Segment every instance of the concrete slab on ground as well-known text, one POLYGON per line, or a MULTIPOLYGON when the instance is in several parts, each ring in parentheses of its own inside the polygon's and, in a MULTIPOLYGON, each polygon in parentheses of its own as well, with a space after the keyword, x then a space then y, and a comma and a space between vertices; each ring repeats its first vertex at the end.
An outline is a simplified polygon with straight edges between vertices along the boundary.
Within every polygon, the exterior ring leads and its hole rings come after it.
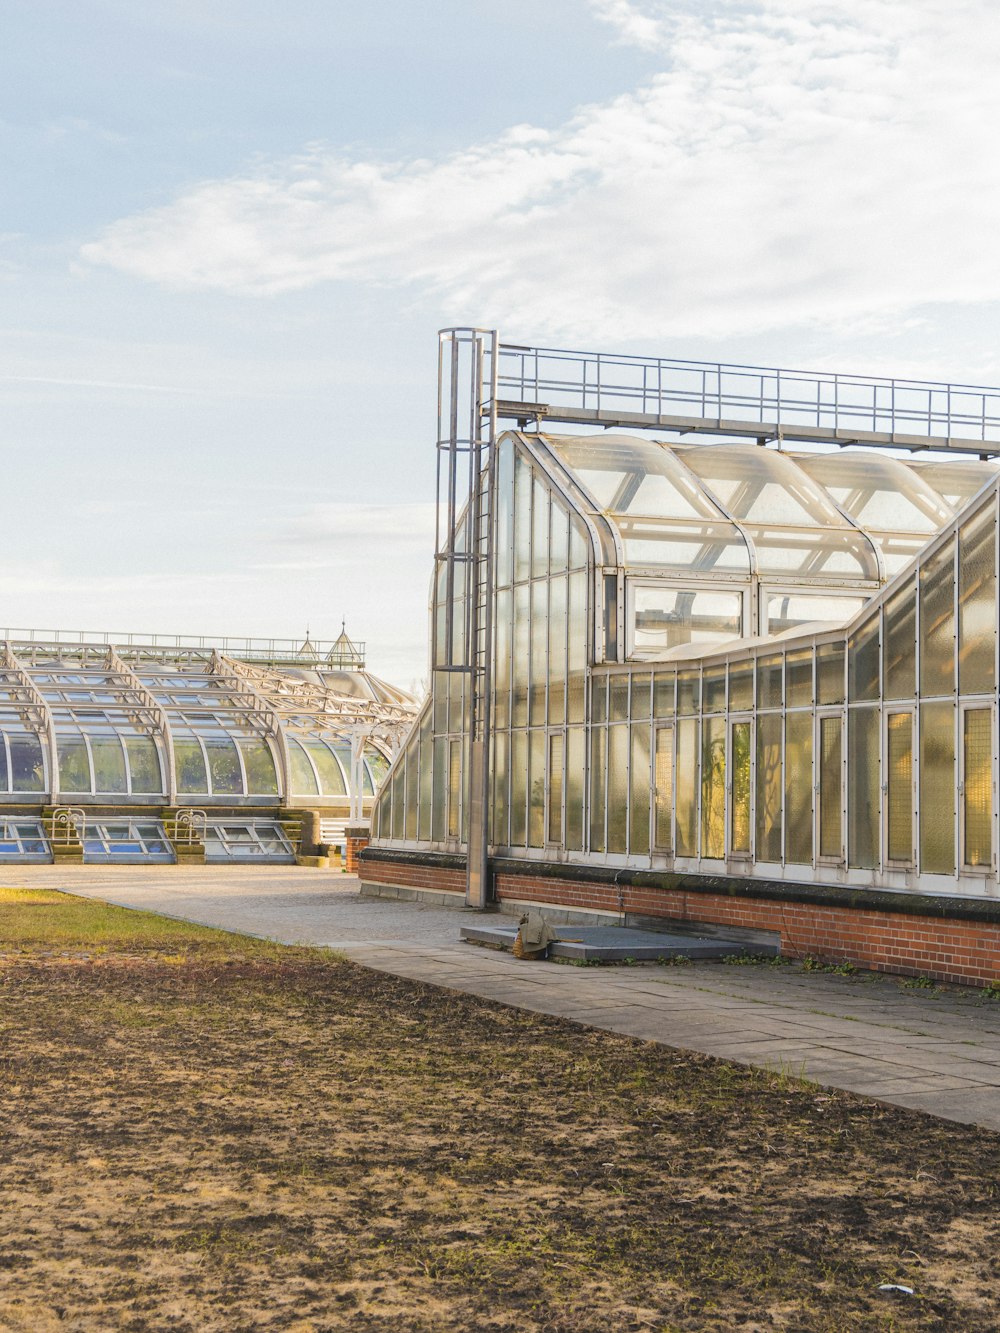
MULTIPOLYGON (((548 949, 549 957, 588 962, 657 961, 681 958, 698 959, 713 959, 749 953, 749 947, 739 941, 612 926, 557 926, 551 929, 557 938, 548 949)), ((461 926, 459 937, 471 943, 512 950, 518 931, 517 923, 506 922, 461 926)))
POLYGON ((896 978, 806 973, 796 966, 770 963, 733 966, 705 960, 686 964, 580 968, 561 962, 524 961, 498 950, 476 948, 459 938, 463 925, 498 924, 497 918, 428 903, 361 897, 357 879, 328 870, 279 867, 77 867, 29 866, 6 869, 6 883, 52 888, 287 943, 333 947, 364 966, 506 1004, 746 1064, 794 1073, 865 1096, 1000 1132, 1000 1005, 972 991, 909 988, 896 978))

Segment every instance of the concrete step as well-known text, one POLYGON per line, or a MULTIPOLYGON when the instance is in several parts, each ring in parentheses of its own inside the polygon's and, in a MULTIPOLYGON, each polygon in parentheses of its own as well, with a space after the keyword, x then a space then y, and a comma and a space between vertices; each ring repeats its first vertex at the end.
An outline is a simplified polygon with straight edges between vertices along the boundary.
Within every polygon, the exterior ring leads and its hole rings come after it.
MULTIPOLYGON (((708 938, 694 935, 610 926, 567 926, 551 926, 557 938, 549 950, 551 956, 580 961, 652 961, 682 957, 693 959, 709 959, 749 953, 774 955, 778 950, 773 946, 748 946, 745 942, 717 937, 708 938)), ((517 933, 517 923, 509 922, 460 927, 460 937, 468 942, 512 950, 517 933)))

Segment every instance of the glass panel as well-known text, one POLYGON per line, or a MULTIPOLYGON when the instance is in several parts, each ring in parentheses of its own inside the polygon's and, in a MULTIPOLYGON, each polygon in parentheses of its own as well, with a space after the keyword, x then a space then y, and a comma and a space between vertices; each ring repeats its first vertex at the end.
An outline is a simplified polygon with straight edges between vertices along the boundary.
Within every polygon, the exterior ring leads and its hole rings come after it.
POLYGON ((584 792, 585 768, 585 731, 581 728, 570 728, 567 735, 566 802, 566 847, 570 850, 583 850, 584 792))
POLYGON ((680 676, 678 683, 678 706, 677 711, 681 714, 691 714, 700 712, 701 683, 699 670, 683 672, 680 676))
POLYGON ((629 729, 628 725, 619 725, 608 728, 608 778, 607 817, 608 834, 607 851, 624 853, 627 849, 629 729))
POLYGON ((452 739, 448 744, 447 836, 452 839, 457 839, 460 835, 461 793, 461 741, 452 739))
POLYGON ((570 568, 575 569, 586 569, 589 564, 591 549, 591 541, 588 529, 582 520, 572 515, 570 530, 570 568))
POLYGON ((818 703, 823 704, 832 704, 843 703, 845 698, 844 673, 844 643, 823 644, 817 648, 816 667, 818 703))
POLYGON ((782 849, 782 769, 781 746, 782 718, 780 714, 763 714, 758 718, 757 729, 756 812, 756 859, 761 862, 780 862, 782 849))
POLYGON ((925 696, 947 694, 954 690, 954 657, 955 635, 954 598, 954 539, 951 539, 920 568, 920 592, 921 694, 925 696))
POLYGON ((609 721, 627 721, 629 717, 629 677, 620 675, 610 677, 609 683, 610 687, 609 700, 609 721))
POLYGON ((991 501, 982 512, 959 531, 959 670, 960 690, 964 693, 990 692, 995 688, 996 608, 995 501, 991 501))
POLYGON ((11 770, 11 791, 16 792, 35 792, 44 790, 44 774, 42 750, 39 738, 34 735, 22 735, 10 734, 8 738, 10 748, 11 770))
POLYGON ((737 664, 729 664, 729 705, 730 711, 747 710, 753 708, 753 687, 754 683, 752 662, 745 662, 737 664))
POLYGON ((157 747, 152 739, 145 737, 128 737, 125 742, 131 781, 131 789, 134 794, 159 794, 163 792, 163 784, 157 747))
MULTIPOLYGON (((431 837, 433 841, 442 841, 446 835, 447 795, 447 762, 446 758, 448 741, 443 737, 435 737, 433 741, 432 754, 432 802, 431 837)), ((506 739, 505 733, 501 732, 496 734, 495 766, 498 771, 500 764, 501 745, 506 739)), ((499 841, 506 841, 505 837, 500 837, 499 841)))
POLYGON ((513 690, 512 719, 514 725, 524 725, 527 721, 528 693, 528 677, 530 650, 530 585, 519 585, 514 591, 513 652, 512 668, 513 690))
POLYGON ((673 784, 674 730, 672 724, 656 727, 655 754, 655 795, 654 840, 657 848, 668 852, 672 850, 673 784))
POLYGON ((548 491, 536 477, 533 485, 532 544, 532 578, 547 577, 548 573, 549 521, 549 510, 548 491))
POLYGON ((884 692, 887 699, 912 699, 915 694, 916 628, 916 583, 911 581, 886 602, 884 610, 884 639, 883 648, 884 692))
POLYGON ((508 439, 498 446, 497 455, 496 503, 497 507, 496 534, 496 582, 499 587, 507 586, 512 582, 513 559, 513 445, 508 439))
POLYGON ((591 731, 591 750, 590 841, 590 850, 601 852, 605 850, 605 785, 606 773, 607 729, 603 727, 594 727, 591 731))
POLYGON ((877 710, 851 709, 849 717, 848 814, 848 864, 853 867, 876 868, 879 864, 880 785, 879 780, 879 714, 877 710))
POLYGON ((684 719, 677 724, 676 822, 676 852, 678 856, 694 857, 697 853, 698 765, 698 737, 699 723, 697 719, 684 719))
POLYGON ((569 515, 567 510, 560 505, 555 495, 551 495, 550 532, 550 570, 555 574, 567 569, 569 565, 569 515))
POLYGON ((544 843, 545 782, 546 778, 545 768, 546 748, 544 731, 537 730, 530 733, 529 744, 529 776, 530 788, 528 820, 528 845, 532 847, 542 847, 544 843))
POLYGON ((717 642, 740 636, 742 629, 742 595, 737 592, 702 591, 678 589, 668 585, 654 586, 630 583, 632 614, 630 618, 628 650, 631 656, 651 652, 660 653, 681 644, 717 642))
POLYGON ((232 739, 219 737, 207 737, 205 742, 211 777, 213 795, 232 794, 243 794, 243 782, 236 745, 232 739))
POLYGON ((963 829, 964 863, 971 867, 990 866, 992 862, 992 838, 993 816, 992 787, 992 721, 990 708, 966 710, 963 720, 964 805, 963 829))
POLYGON ((909 712, 887 714, 887 860, 911 862, 913 855, 913 757, 912 716, 909 712))
POLYGON ((736 855, 750 854, 751 786, 751 725, 749 721, 733 723, 731 728, 732 804, 730 820, 731 838, 731 851, 736 855))
POLYGON ((531 585, 531 678, 529 708, 529 725, 544 724, 546 713, 547 654, 548 638, 547 620, 548 614, 548 582, 536 582, 531 585))
POLYGON ((813 701, 813 654, 811 650, 787 653, 785 667, 785 679, 787 704, 789 708, 811 705, 813 701))
POLYGON ((510 704, 509 695, 511 679, 510 664, 513 606, 513 595, 509 590, 500 592, 497 597, 495 633, 496 637, 496 653, 493 676, 495 707, 494 719, 496 728, 503 728, 510 724, 510 704))
MULTIPOLYGON (((288 741, 290 765, 290 772, 292 792, 297 795, 318 795, 318 787, 315 771, 300 744, 290 737, 288 741)), ((206 790, 205 786, 186 788, 180 788, 180 760, 178 756, 178 785, 181 790, 206 790)), ((394 831, 394 836, 402 836, 402 830, 394 831)), ((175 756, 179 743, 175 741, 175 756)))
POLYGON ((636 673, 631 678, 630 705, 629 719, 633 722, 649 720, 650 716, 651 698, 651 678, 649 674, 642 674, 636 673))
POLYGON ((121 794, 127 792, 127 784, 124 752, 119 737, 91 736, 91 748, 95 777, 95 791, 102 793, 121 794))
POLYGON ((418 811, 419 745, 419 736, 411 735, 405 758, 405 837, 409 840, 414 840, 417 836, 418 811))
POLYGON ((785 860, 802 866, 811 864, 813 855, 813 773, 812 769, 813 717, 810 712, 788 713, 785 719, 785 744, 784 767, 785 795, 785 860))
POLYGON ((720 717, 711 717, 704 720, 702 735, 701 852, 703 857, 717 859, 723 858, 725 854, 725 789, 726 781, 725 720, 720 717))
POLYGON ((629 849, 632 854, 647 855, 650 848, 650 729, 648 722, 642 725, 636 725, 631 728, 630 795, 630 838, 629 849))
POLYGON ((706 668, 703 680, 703 705, 704 711, 709 713, 724 712, 726 707, 726 669, 722 667, 706 668))
MULTIPOLYGON (((422 719, 420 725, 418 750, 419 762, 417 835, 419 840, 428 841, 431 836, 433 793, 433 742, 430 717, 425 715, 422 719)), ((349 775, 352 769, 352 757, 349 749, 341 749, 339 754, 345 773, 349 775)), ((323 781, 324 790, 326 781, 324 776, 323 781)), ((364 791, 364 783, 362 779, 362 791, 364 791)), ((362 778, 365 770, 362 765, 362 778)))
POLYGON ((838 717, 820 718, 820 807, 819 820, 820 856, 840 859, 843 853, 842 838, 842 720, 838 717))
POLYGON ((654 678, 653 707, 653 716, 657 718, 672 718, 675 710, 675 693, 676 677, 671 674, 656 674, 654 678))
MULTIPOLYGON (((9 791, 7 752, 2 735, 0 735, 0 794, 9 791)), ((0 832, 4 826, 0 820, 0 832)))
POLYGON ((57 749, 59 773, 59 791, 64 792, 91 793, 93 786, 90 762, 85 742, 82 737, 62 737, 57 740, 57 749))
POLYGON ((781 707, 783 703, 783 661, 780 655, 757 659, 757 707, 762 708, 781 707))
POLYGON ((769 595, 767 599, 767 633, 772 636, 806 624, 840 625, 851 619, 864 606, 865 598, 829 593, 781 593, 769 595))
POLYGON ((531 470, 528 464, 520 454, 515 454, 514 492, 514 578, 517 583, 530 577, 531 500, 532 483, 531 470))
POLYGON ((511 734, 511 782, 510 837, 511 845, 524 847, 526 843, 527 824, 526 819, 527 797, 527 733, 519 730, 511 734))
POLYGON ((880 677, 879 648, 879 617, 877 613, 850 637, 848 644, 848 662, 850 701, 875 700, 879 699, 880 677))
POLYGON ((548 827, 547 838, 549 843, 561 845, 563 841, 563 813, 562 806, 564 779, 564 735, 560 732, 549 735, 548 827))
POLYGON ((566 633, 567 629, 567 579, 556 577, 549 582, 548 627, 549 679, 548 720, 550 725, 561 725, 565 718, 565 706, 567 659, 566 633))
MULTIPOLYGON (((508 785, 511 779, 507 762, 507 749, 511 739, 506 732, 495 732, 492 739, 493 777, 493 819, 488 838, 498 846, 507 846, 508 836, 507 822, 508 812, 508 785)), ((435 741, 435 746, 440 745, 440 761, 435 749, 435 820, 440 822, 444 801, 440 793, 441 782, 438 769, 444 770, 444 742, 435 741)), ((439 840, 441 834, 435 831, 435 841, 439 840)))
POLYGON ((572 575, 568 581, 569 606, 568 623, 568 721, 583 722, 585 709, 584 700, 586 668, 589 657, 588 645, 589 641, 587 606, 587 574, 582 572, 572 575))
POLYGON ((321 793, 327 796, 347 796, 347 786, 343 771, 334 753, 320 741, 304 741, 305 747, 312 758, 320 779, 321 793))
POLYGON ((955 708, 950 702, 921 705, 920 711, 920 870, 926 873, 954 874, 955 870, 955 708))

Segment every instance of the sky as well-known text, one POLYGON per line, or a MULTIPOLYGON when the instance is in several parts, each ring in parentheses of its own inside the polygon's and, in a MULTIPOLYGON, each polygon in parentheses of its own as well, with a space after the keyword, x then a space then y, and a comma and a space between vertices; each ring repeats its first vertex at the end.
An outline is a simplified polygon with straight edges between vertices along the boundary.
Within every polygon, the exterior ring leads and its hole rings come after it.
POLYGON ((1000 7, 990 0, 531 0, 440 0, 428 7, 397 0, 142 0, 6 0, 0 49, 0 441, 5 467, 5 557, 0 565, 0 627, 334 638, 342 625, 367 644, 371 669, 406 688, 427 679, 427 590, 432 552, 437 329, 453 324, 497 327, 510 342, 1000 385, 1000 78, 1000 7))

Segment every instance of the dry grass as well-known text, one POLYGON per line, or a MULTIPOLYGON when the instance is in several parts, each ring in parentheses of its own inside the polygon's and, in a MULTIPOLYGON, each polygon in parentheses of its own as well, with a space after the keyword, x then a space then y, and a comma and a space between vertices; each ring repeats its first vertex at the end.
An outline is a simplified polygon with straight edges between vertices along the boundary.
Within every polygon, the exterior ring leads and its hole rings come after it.
POLYGON ((367 971, 326 953, 276 946, 49 893, 0 891, 0 1328, 26 1330, 398 1330, 883 1329, 993 1330, 999 1325, 997 1192, 1000 1139, 797 1082, 593 1031, 367 971), (884 1280, 915 1287, 912 1298, 879 1294, 884 1280))

